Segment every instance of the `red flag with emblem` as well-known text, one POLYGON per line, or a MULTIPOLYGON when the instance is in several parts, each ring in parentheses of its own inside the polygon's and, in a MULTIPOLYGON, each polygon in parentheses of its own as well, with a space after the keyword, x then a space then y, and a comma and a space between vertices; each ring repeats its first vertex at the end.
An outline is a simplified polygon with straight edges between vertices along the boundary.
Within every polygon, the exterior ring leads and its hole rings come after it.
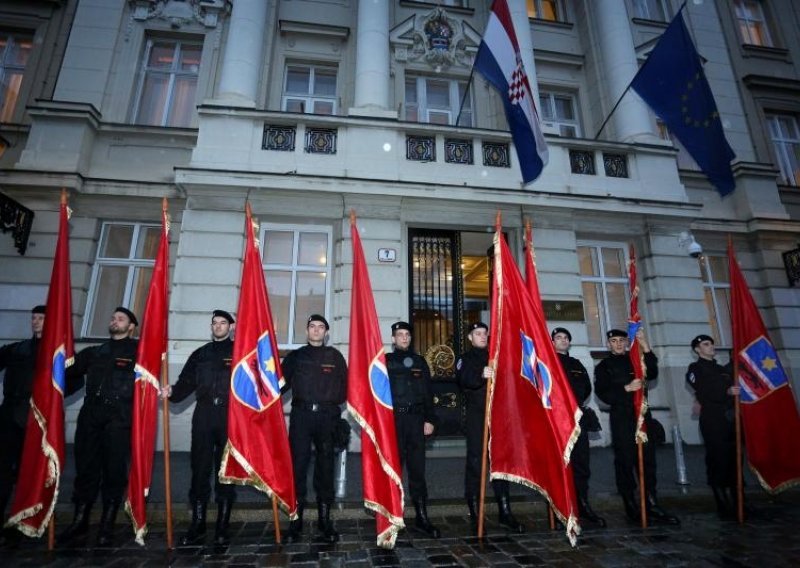
POLYGON ((46 307, 46 316, 41 339, 36 358, 29 412, 15 493, 7 526, 15 527, 27 536, 40 537, 48 526, 58 495, 65 454, 64 423, 64 393, 66 368, 72 364, 74 357, 68 229, 69 210, 67 206, 66 191, 62 190, 57 241, 46 307))
POLYGON ((384 350, 379 327, 370 280, 354 215, 351 215, 351 235, 353 251, 353 268, 348 371, 348 410, 361 427, 363 496, 365 507, 376 512, 377 534, 377 546, 393 549, 399 529, 404 528, 403 515, 403 489, 400 475, 401 469, 398 451, 390 386, 384 350))
POLYGON ((800 483, 800 418, 790 383, 735 257, 732 245, 728 244, 728 256, 730 278, 733 346, 732 357, 736 357, 743 427, 749 465, 763 487, 771 493, 777 493, 800 483))
POLYGON ((279 356, 263 270, 256 237, 258 225, 253 221, 249 202, 246 207, 244 258, 237 314, 238 318, 232 358, 231 393, 228 411, 228 442, 225 448, 219 474, 221 482, 253 486, 271 497, 276 497, 278 503, 293 519, 297 518, 297 507, 290 450, 280 391, 284 381, 281 375, 279 356))
MULTIPOLYGON (((641 317, 638 307, 638 298, 639 288, 637 282, 636 260, 634 246, 629 245, 629 283, 630 297, 628 327, 628 334, 630 346, 629 355, 631 361, 635 379, 646 380, 646 368, 644 362, 644 355, 636 338, 636 334, 641 327, 641 317)), ((636 417, 635 441, 647 442, 646 426, 644 419, 648 406, 645 389, 634 390, 633 399, 634 409, 636 417)))
POLYGON ((558 382, 556 372, 561 366, 554 353, 551 340, 543 321, 537 321, 536 308, 503 237, 498 223, 494 239, 494 264, 490 343, 490 365, 495 369, 495 378, 492 382, 489 422, 491 478, 512 481, 534 489, 545 497, 566 528, 567 537, 574 547, 579 531, 576 501, 571 472, 565 460, 569 455, 553 418, 554 408, 559 404, 565 406, 560 412, 567 411, 574 423, 577 409, 571 390, 558 382))
POLYGON ((162 225, 159 245, 144 311, 136 358, 131 435, 131 460, 128 490, 125 508, 131 519, 136 542, 144 546, 144 537, 147 533, 146 500, 151 484, 158 418, 158 408, 161 371, 166 356, 168 336, 168 283, 169 261, 169 223, 166 198, 162 204, 162 225))

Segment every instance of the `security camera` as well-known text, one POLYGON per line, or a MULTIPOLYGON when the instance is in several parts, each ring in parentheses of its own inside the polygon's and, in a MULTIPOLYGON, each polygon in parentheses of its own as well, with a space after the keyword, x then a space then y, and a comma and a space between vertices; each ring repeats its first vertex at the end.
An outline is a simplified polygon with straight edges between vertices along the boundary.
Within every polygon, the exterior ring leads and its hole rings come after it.
POLYGON ((693 239, 687 248, 689 256, 693 258, 697 258, 701 256, 703 252, 702 246, 693 239))

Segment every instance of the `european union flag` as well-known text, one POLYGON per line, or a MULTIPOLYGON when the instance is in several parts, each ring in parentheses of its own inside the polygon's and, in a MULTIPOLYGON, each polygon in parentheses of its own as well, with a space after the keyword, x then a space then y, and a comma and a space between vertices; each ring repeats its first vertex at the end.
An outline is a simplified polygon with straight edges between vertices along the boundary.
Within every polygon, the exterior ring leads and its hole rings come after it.
POLYGON ((736 157, 725 137, 716 104, 702 68, 700 59, 679 11, 664 33, 646 61, 632 81, 631 86, 652 109, 684 146, 721 195, 725 196, 734 190, 735 186, 730 162, 736 157))

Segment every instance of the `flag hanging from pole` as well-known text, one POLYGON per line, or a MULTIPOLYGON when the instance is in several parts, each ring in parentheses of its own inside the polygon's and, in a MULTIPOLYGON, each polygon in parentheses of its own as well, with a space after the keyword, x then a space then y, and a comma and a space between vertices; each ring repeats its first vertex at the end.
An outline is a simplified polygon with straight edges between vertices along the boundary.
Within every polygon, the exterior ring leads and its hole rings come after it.
POLYGON ((37 353, 29 412, 15 495, 6 527, 15 527, 27 536, 40 537, 48 527, 58 496, 65 451, 64 428, 64 397, 66 368, 72 364, 74 357, 68 229, 69 210, 67 206, 66 190, 62 190, 57 241, 46 307, 46 316, 40 345, 37 353))
POLYGON ((536 309, 502 235, 498 222, 494 240, 494 264, 490 342, 490 364, 494 369, 496 378, 491 382, 489 423, 491 479, 502 479, 522 484, 537 491, 550 503, 554 512, 564 525, 569 542, 574 546, 579 532, 575 491, 570 468, 565 461, 565 452, 553 421, 553 404, 564 404, 573 421, 578 414, 577 406, 568 386, 558 383, 556 371, 561 366, 557 359, 548 361, 546 345, 553 346, 546 329, 536 323, 536 309))
POLYGON ((353 268, 348 373, 348 410, 361 427, 363 496, 365 507, 376 512, 377 534, 377 546, 385 548, 394 548, 398 531, 404 528, 403 513, 403 491, 390 385, 370 280, 354 215, 351 215, 351 235, 353 251, 353 268))
MULTIPOLYGON (((638 307, 638 297, 639 289, 637 281, 637 276, 635 250, 632 243, 629 247, 629 259, 628 270, 630 295, 628 329, 628 336, 630 345, 629 354, 635 379, 646 380, 646 367, 644 361, 644 355, 636 338, 636 334, 641 327, 641 317, 638 307)), ((644 443, 648 441, 646 430, 645 417, 648 406, 644 388, 634 391, 633 396, 634 411, 636 418, 635 441, 644 443)))
POLYGON ((250 204, 246 203, 245 246, 238 309, 238 320, 233 350, 233 368, 231 376, 231 393, 228 411, 228 440, 223 454, 219 475, 221 482, 252 486, 276 499, 281 508, 287 512, 292 520, 297 518, 297 507, 290 450, 280 390, 284 383, 281 373, 278 349, 256 235, 259 227, 252 218, 250 204))
POLYGON ((547 147, 541 128, 532 90, 524 67, 516 34, 506 0, 494 0, 491 9, 487 26, 476 56, 474 66, 499 93, 503 103, 517 155, 524 183, 528 183, 536 179, 548 163, 549 155, 547 147))
POLYGON ((169 222, 166 198, 162 205, 162 222, 160 240, 143 317, 136 358, 132 414, 131 441, 131 460, 128 491, 125 508, 131 519, 136 542, 144 546, 144 537, 147 533, 146 500, 151 484, 158 418, 158 409, 161 371, 166 356, 168 336, 168 283, 169 261, 169 222))
POLYGON ((741 411, 748 461, 762 486, 770 493, 777 493, 800 483, 800 419, 790 383, 738 264, 731 243, 727 246, 730 276, 733 343, 732 357, 736 357, 737 382, 741 389, 740 394, 741 411))

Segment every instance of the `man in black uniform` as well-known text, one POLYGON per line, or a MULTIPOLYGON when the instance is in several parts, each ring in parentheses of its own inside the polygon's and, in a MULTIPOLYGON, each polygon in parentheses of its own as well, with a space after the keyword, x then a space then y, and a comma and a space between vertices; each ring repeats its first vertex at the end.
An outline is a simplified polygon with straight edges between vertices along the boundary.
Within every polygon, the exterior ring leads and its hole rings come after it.
POLYGON ((85 377, 86 391, 83 405, 78 416, 75 438, 75 455, 76 477, 74 483, 73 498, 75 513, 72 524, 60 535, 59 540, 64 542, 88 531, 90 511, 98 494, 102 490, 103 507, 97 541, 98 546, 111 544, 117 513, 127 485, 130 445, 135 358, 138 344, 131 336, 138 322, 134 314, 124 307, 117 307, 112 315, 109 327, 110 340, 99 345, 86 348, 76 355, 74 364, 66 370, 67 396, 82 388, 85 377))
POLYGON ((220 483, 218 475, 221 459, 228 437, 227 424, 233 342, 230 337, 231 326, 235 321, 231 314, 223 310, 213 310, 211 324, 212 341, 200 347, 191 354, 184 366, 176 384, 162 388, 161 394, 177 404, 196 391, 196 404, 192 419, 191 450, 190 454, 192 475, 189 496, 192 512, 192 520, 188 530, 181 540, 181 545, 189 545, 203 540, 206 532, 206 510, 211 491, 210 476, 214 474, 215 484, 214 488, 218 509, 215 531, 215 544, 224 545, 229 543, 228 532, 231 511, 236 495, 234 485, 220 483))
MULTIPOLYGON (((627 516, 633 522, 640 522, 640 507, 634 493, 637 486, 636 475, 638 468, 637 445, 635 440, 636 422, 634 403, 634 392, 646 388, 644 380, 634 378, 633 368, 628 351, 628 333, 618 329, 613 329, 606 333, 610 355, 599 363, 595 369, 595 391, 599 399, 610 406, 610 419, 617 489, 621 495, 627 516)), ((645 473, 646 507, 649 520, 672 525, 680 524, 678 518, 669 514, 658 505, 656 491, 656 466, 655 443, 645 443, 643 452, 645 473)), ((658 375, 658 361, 640 327, 635 337, 643 354, 646 371, 645 381, 654 381, 658 375)), ((648 410, 645 420, 650 416, 648 410)))
POLYGON ((435 422, 430 370, 425 359, 411 349, 412 328, 409 323, 400 321, 391 325, 394 352, 386 354, 386 360, 394 411, 395 424, 398 441, 398 451, 401 463, 405 465, 408 475, 409 490, 416 513, 415 526, 435 539, 440 536, 440 532, 429 520, 427 512, 427 489, 425 477, 425 437, 433 434, 435 422))
POLYGON ((577 402, 583 412, 580 424, 582 432, 576 441, 571 454, 571 462, 573 469, 574 484, 578 500, 579 519, 588 521, 600 527, 606 527, 606 520, 594 512, 588 501, 589 478, 591 473, 590 468, 590 456, 589 433, 591 409, 587 412, 586 404, 592 391, 591 382, 587 371, 579 360, 570 356, 571 334, 566 328, 558 327, 552 330, 551 337, 553 344, 577 402))
MULTIPOLYGON (((466 418, 465 431, 467 447, 465 474, 465 496, 471 522, 477 525, 478 501, 480 488, 487 385, 487 380, 493 377, 494 369, 489 366, 488 339, 488 326, 482 322, 477 322, 470 325, 468 337, 472 347, 465 352, 456 364, 456 374, 458 382, 465 396, 466 408, 466 418)), ((524 525, 518 522, 513 515, 510 507, 509 482, 505 480, 493 480, 492 484, 498 508, 498 519, 500 524, 518 533, 523 533, 525 529, 524 525)))
MULTIPOLYGON (((31 321, 32 337, 26 340, 6 345, 0 348, 0 371, 5 370, 3 390, 4 396, 0 411, 0 519, 5 519, 5 511, 8 504, 19 473, 19 466, 30 405, 35 364, 45 318, 45 306, 37 305, 31 311, 31 321)), ((21 533, 15 530, 5 533, 11 538, 21 533)))
POLYGON ((307 319, 307 345, 292 352, 285 358, 281 366, 286 385, 284 390, 292 389, 292 408, 290 417, 289 436, 298 509, 298 519, 290 523, 288 538, 291 542, 299 540, 303 529, 303 514, 307 490, 307 474, 312 452, 312 443, 316 454, 313 481, 317 500, 318 516, 317 528, 327 542, 336 542, 339 538, 330 517, 330 510, 334 500, 334 437, 335 427, 341 415, 341 406, 347 399, 347 367, 343 355, 336 349, 324 344, 330 325, 322 315, 314 314, 307 319))
POLYGON ((739 387, 734 386, 730 362, 724 367, 715 361, 715 347, 713 338, 707 335, 699 335, 691 341, 691 348, 698 356, 698 360, 689 365, 685 379, 695 393, 696 398, 701 406, 699 422, 700 430, 705 443, 707 480, 712 489, 720 517, 726 518, 734 516, 736 497, 736 443, 734 419, 734 396, 739 394, 739 387))

